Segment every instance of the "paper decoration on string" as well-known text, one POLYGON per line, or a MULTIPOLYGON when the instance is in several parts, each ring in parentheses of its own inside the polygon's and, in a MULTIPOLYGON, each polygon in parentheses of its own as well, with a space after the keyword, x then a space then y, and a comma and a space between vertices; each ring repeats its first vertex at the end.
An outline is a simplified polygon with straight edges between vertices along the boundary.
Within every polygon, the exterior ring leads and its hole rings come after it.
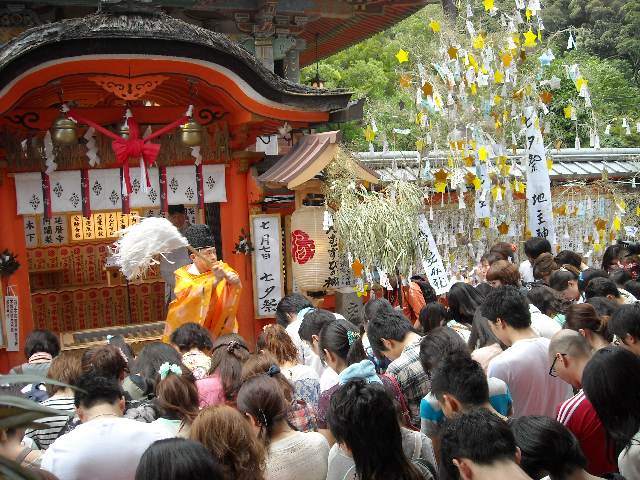
POLYGON ((547 166, 545 149, 541 131, 538 126, 538 119, 535 107, 529 106, 524 111, 527 146, 527 200, 528 224, 533 236, 548 239, 553 246, 556 242, 555 231, 553 220, 549 173, 547 166))
POLYGON ((441 28, 440 22, 439 22, 436 20, 432 19, 429 24, 429 26, 434 33, 436 33, 440 32, 441 28))
POLYGON ((578 48, 574 37, 572 32, 571 31, 568 39, 567 48, 567 50, 578 48))
POLYGON ((54 147, 50 130, 48 130, 44 137, 43 143, 45 159, 45 164, 46 168, 45 173, 49 175, 57 169, 57 165, 55 161, 54 147))
POLYGON ((92 168, 100 164, 101 160, 99 156, 95 136, 95 130, 93 127, 89 127, 83 137, 86 141, 87 154, 86 155, 89 160, 89 164, 92 168))

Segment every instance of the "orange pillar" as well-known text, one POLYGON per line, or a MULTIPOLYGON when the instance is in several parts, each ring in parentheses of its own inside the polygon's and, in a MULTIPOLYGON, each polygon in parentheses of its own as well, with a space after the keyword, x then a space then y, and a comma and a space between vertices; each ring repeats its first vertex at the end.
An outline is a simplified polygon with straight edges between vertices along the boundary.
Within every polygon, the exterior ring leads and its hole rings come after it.
MULTIPOLYGON (((33 323, 31 307, 31 294, 30 290, 26 247, 24 235, 23 218, 16 214, 17 210, 14 179, 4 171, 0 171, 0 225, 0 251, 7 249, 16 255, 21 266, 7 281, 3 280, 2 285, 5 295, 7 285, 13 285, 18 298, 19 306, 19 318, 20 352, 8 352, 4 349, 0 350, 0 373, 7 373, 10 368, 25 361, 23 350, 26 338, 33 329, 33 323)), ((2 325, 3 332, 6 325, 2 325)))
POLYGON ((249 232, 249 216, 247 192, 247 172, 240 171, 238 161, 234 160, 225 170, 225 175, 227 198, 227 202, 220 204, 220 215, 222 238, 223 259, 239 273, 243 287, 237 317, 239 325, 239 333, 251 346, 255 345, 255 317, 253 303, 253 284, 251 255, 233 254, 234 247, 243 228, 245 232, 249 232))

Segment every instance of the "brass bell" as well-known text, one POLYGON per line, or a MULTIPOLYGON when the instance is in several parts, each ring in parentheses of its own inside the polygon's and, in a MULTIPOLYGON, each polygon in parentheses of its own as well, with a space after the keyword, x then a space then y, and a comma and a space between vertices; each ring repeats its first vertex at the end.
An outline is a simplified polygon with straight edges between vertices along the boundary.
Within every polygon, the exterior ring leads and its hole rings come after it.
POLYGON ((65 117, 59 117, 54 123, 52 127, 52 138, 55 143, 69 145, 77 143, 77 134, 75 122, 65 117))
POLYGON ((129 127, 126 121, 120 127, 118 131, 118 134, 125 140, 129 138, 129 127))
POLYGON ((184 145, 189 146, 199 146, 202 142, 202 133, 203 129, 201 125, 196 122, 190 119, 187 123, 183 124, 180 128, 181 136, 181 140, 184 145))

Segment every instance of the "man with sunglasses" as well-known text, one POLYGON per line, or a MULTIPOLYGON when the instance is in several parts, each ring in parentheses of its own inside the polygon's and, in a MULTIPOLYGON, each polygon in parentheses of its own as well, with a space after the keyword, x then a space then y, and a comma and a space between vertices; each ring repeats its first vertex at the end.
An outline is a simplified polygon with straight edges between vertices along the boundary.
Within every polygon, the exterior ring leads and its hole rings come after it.
POLYGON ((172 332, 183 324, 189 322, 198 323, 209 330, 213 338, 238 331, 236 316, 242 287, 239 276, 228 264, 218 260, 214 239, 207 225, 191 225, 184 234, 189 243, 197 252, 189 254, 192 263, 175 270, 176 283, 175 290, 176 299, 169 306, 163 340, 167 342, 172 332))
POLYGON ((551 340, 549 346, 550 376, 560 378, 579 391, 576 395, 559 405, 557 411, 557 420, 564 425, 575 435, 588 462, 586 470, 592 475, 601 476, 617 471, 615 456, 607 448, 607 434, 593 406, 582 390, 582 378, 583 372, 592 355, 592 349, 587 340, 577 331, 565 329, 558 332, 551 340))

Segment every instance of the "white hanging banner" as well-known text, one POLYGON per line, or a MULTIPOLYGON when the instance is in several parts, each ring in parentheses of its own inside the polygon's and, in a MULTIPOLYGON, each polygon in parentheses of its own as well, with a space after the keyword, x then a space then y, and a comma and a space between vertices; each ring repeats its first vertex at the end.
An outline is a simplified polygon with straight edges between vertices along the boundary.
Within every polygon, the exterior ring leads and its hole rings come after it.
POLYGON ((147 183, 142 184, 142 179, 140 169, 140 167, 130 168, 130 176, 132 180, 132 191, 129 197, 130 207, 132 208, 149 207, 160 207, 160 193, 158 168, 150 168, 148 172, 151 186, 147 188, 146 193, 142 187, 147 183))
POLYGON ((14 291, 12 286, 9 286, 7 290, 7 294, 4 298, 5 328, 7 341, 6 347, 7 351, 11 351, 14 352, 19 351, 19 305, 18 298, 14 291))
POLYGON ((107 210, 118 210, 122 208, 121 188, 120 169, 90 169, 88 172, 90 199, 91 211, 107 210))
POLYGON ((427 241, 429 251, 425 257, 423 253, 423 258, 422 262, 424 271, 428 278, 430 284, 435 289, 437 296, 449 291, 450 287, 450 280, 437 247, 436 243, 428 223, 427 219, 424 214, 420 214, 418 218, 418 226, 421 234, 427 241))
POLYGON ((203 174, 204 203, 208 203, 227 202, 225 175, 225 165, 221 164, 216 164, 212 165, 202 165, 203 174))
POLYGON ((195 166, 179 166, 175 167, 166 167, 166 177, 167 199, 169 205, 183 204, 184 205, 192 205, 197 203, 197 190, 195 166))
POLYGON ((256 318, 274 318, 276 308, 284 293, 284 287, 282 273, 282 240, 279 214, 269 214, 251 216, 251 237, 254 249, 252 253, 254 264, 253 274, 254 278, 254 307, 256 318))
POLYGON ((476 174, 481 182, 481 188, 476 192, 475 203, 475 218, 489 218, 491 215, 490 201, 491 195, 490 196, 491 181, 488 172, 488 164, 485 162, 479 162, 476 168, 476 174))
POLYGON ((550 181, 544 144, 535 107, 529 106, 524 109, 526 136, 527 141, 526 150, 526 167, 527 186, 526 190, 528 218, 528 227, 533 237, 540 237, 548 239, 551 244, 555 245, 556 241, 555 230, 553 220, 550 181))
POLYGON ((49 176, 51 196, 51 209, 53 213, 72 212, 82 212, 82 206, 81 174, 80 170, 72 170, 70 171, 54 171, 49 176))
POLYGON ((42 181, 42 176, 41 172, 31 172, 27 173, 19 173, 15 174, 16 197, 17 205, 17 215, 26 215, 43 214, 44 210, 43 190, 42 181))

